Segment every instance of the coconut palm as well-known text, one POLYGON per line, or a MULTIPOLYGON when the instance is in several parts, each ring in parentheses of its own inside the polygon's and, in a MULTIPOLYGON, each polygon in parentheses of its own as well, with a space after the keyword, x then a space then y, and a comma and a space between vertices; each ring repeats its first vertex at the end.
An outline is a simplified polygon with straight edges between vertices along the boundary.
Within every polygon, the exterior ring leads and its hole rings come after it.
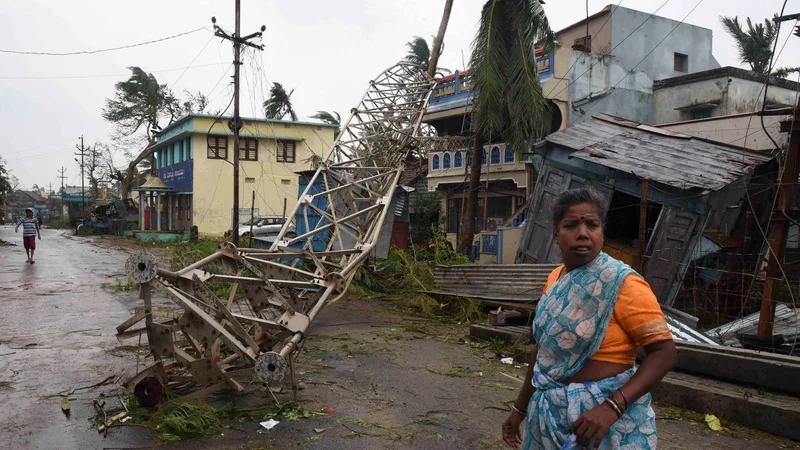
MULTIPOLYGON (((743 28, 737 17, 730 17, 720 16, 721 23, 736 42, 739 53, 740 61, 749 65, 754 72, 765 74, 771 69, 770 62, 775 41, 778 36, 778 29, 772 21, 765 19, 763 24, 753 24, 750 18, 746 18, 747 30, 743 28)), ((779 77, 784 78, 791 74, 800 72, 800 67, 786 67, 774 70, 772 74, 779 77)))
POLYGON ((476 91, 471 123, 474 135, 473 156, 470 171, 468 198, 463 230, 459 247, 462 253, 469 255, 474 235, 478 192, 480 184, 481 159, 478 153, 486 140, 502 138, 513 149, 519 153, 524 152, 534 140, 543 136, 550 119, 550 111, 541 87, 536 67, 536 45, 553 48, 555 38, 540 2, 536 0, 489 0, 484 4, 477 34, 473 42, 470 69, 472 87, 476 91))
POLYGON ((309 117, 316 119, 321 121, 321 122, 337 126, 336 131, 335 129, 334 140, 338 137, 341 130, 340 125, 341 121, 341 117, 339 113, 335 111, 331 112, 325 111, 317 111, 317 113, 309 117))
POLYGON ((720 16, 720 21, 730 35, 735 39, 739 53, 740 61, 749 65, 754 72, 765 74, 769 69, 770 58, 772 54, 773 43, 777 36, 777 31, 775 25, 769 20, 765 20, 763 24, 753 24, 749 16, 746 20, 747 30, 743 29, 737 17, 730 17, 720 16))
POLYGON ((341 117, 339 113, 335 111, 331 112, 325 111, 317 111, 317 113, 309 117, 319 120, 324 123, 334 125, 339 125, 341 122, 341 117))
POLYGON ((263 104, 266 118, 271 119, 282 119, 288 115, 292 121, 297 121, 298 119, 297 115, 293 108, 291 101, 291 96, 295 90, 292 90, 288 94, 281 83, 275 82, 270 89, 270 96, 263 104))
POLYGON ((411 41, 406 43, 408 50, 404 60, 413 62, 422 65, 427 70, 431 52, 430 53, 430 48, 427 42, 424 38, 418 36, 414 36, 411 41))

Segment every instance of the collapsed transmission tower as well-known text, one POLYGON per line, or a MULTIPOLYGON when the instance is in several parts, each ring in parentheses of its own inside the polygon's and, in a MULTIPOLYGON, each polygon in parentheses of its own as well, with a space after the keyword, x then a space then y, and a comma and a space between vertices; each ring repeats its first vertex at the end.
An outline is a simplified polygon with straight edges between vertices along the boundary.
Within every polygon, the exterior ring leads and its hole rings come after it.
POLYGON ((322 309, 344 295, 355 273, 376 245, 407 156, 423 142, 417 138, 422 117, 434 84, 421 66, 401 61, 380 74, 369 86, 297 202, 292 215, 303 234, 290 234, 287 220, 271 249, 239 248, 224 242, 216 253, 176 272, 159 269, 152 254, 135 254, 128 260, 127 272, 142 285, 141 294, 145 309, 118 328, 120 332, 143 318, 154 363, 127 382, 147 404, 162 386, 190 381, 207 387, 204 392, 229 386, 242 390, 241 380, 257 379, 269 385, 279 382, 290 374, 295 392, 294 355, 303 344, 311 324, 322 309), (165 323, 153 321, 151 294, 152 283, 157 283, 182 310, 179 317, 165 323), (210 284, 231 284, 228 298, 218 298, 210 284))

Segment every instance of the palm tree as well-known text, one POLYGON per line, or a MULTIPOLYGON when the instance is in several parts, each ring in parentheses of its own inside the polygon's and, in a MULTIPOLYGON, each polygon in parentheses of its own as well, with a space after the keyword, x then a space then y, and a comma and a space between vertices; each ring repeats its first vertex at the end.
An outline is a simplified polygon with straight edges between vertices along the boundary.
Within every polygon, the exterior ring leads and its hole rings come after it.
POLYGON ((470 173, 468 197, 463 230, 459 246, 462 253, 469 255, 474 235, 478 193, 481 170, 481 159, 479 153, 486 138, 496 139, 501 138, 519 154, 525 151, 533 140, 543 136, 549 122, 550 110, 541 88, 536 67, 535 49, 537 44, 550 48, 554 47, 555 38, 540 2, 536 0, 488 0, 483 7, 479 29, 473 44, 470 65, 471 80, 475 95, 471 124, 474 135, 473 155, 470 173))
POLYGON ((298 119, 297 115, 292 106, 290 98, 294 91, 294 89, 287 93, 281 83, 275 82, 270 89, 270 96, 263 104, 266 118, 273 119, 282 119, 288 115, 292 121, 297 121, 298 119))
POLYGON ((423 38, 418 36, 414 36, 411 41, 406 43, 408 50, 404 60, 413 62, 422 65, 427 72, 431 52, 427 41, 423 38))
POLYGON ((755 24, 755 27, 748 16, 746 20, 748 30, 744 30, 737 17, 730 17, 720 16, 720 21, 730 35, 735 39, 739 53, 740 62, 749 64, 751 68, 754 72, 765 74, 768 73, 773 44, 777 36, 777 30, 773 23, 769 20, 765 19, 764 24, 755 24))
MULTIPOLYGON (((321 122, 333 125, 337 125, 334 136, 334 140, 338 137, 341 130, 340 125, 341 121, 341 117, 339 113, 335 111, 331 112, 323 111, 317 111, 317 113, 309 117, 316 119, 321 121, 321 122)), ((312 162, 312 166, 316 167, 316 164, 312 162)))
MULTIPOLYGON (((738 17, 728 17, 720 16, 720 21, 736 42, 741 62, 749 64, 752 71, 766 75, 770 69, 770 60, 773 51, 775 40, 778 36, 778 30, 771 20, 765 19, 763 24, 753 24, 750 18, 746 18, 747 30, 742 29, 742 24, 738 21, 738 17)), ((800 67, 785 67, 774 70, 771 74, 784 79, 790 74, 800 72, 800 67)))
POLYGON ((324 123, 334 125, 339 125, 341 122, 341 118, 339 113, 335 111, 331 112, 323 111, 317 111, 317 113, 309 117, 319 120, 324 123))

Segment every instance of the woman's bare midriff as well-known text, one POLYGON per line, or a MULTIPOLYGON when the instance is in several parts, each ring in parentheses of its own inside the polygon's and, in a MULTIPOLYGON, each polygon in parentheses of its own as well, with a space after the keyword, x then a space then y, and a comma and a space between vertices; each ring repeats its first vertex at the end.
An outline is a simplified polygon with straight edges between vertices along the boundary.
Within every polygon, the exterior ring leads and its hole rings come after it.
POLYGON ((595 382, 620 374, 631 368, 633 364, 624 364, 607 362, 603 361, 589 360, 576 374, 564 382, 564 384, 576 383, 595 382))

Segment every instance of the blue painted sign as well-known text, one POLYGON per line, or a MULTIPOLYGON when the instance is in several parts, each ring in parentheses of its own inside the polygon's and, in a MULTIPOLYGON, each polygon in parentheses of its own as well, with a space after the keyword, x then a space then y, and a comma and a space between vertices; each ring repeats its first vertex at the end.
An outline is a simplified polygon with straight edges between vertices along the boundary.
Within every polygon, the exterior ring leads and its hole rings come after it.
POLYGON ((161 180, 172 189, 179 192, 193 192, 193 160, 188 160, 158 170, 158 175, 161 180))

